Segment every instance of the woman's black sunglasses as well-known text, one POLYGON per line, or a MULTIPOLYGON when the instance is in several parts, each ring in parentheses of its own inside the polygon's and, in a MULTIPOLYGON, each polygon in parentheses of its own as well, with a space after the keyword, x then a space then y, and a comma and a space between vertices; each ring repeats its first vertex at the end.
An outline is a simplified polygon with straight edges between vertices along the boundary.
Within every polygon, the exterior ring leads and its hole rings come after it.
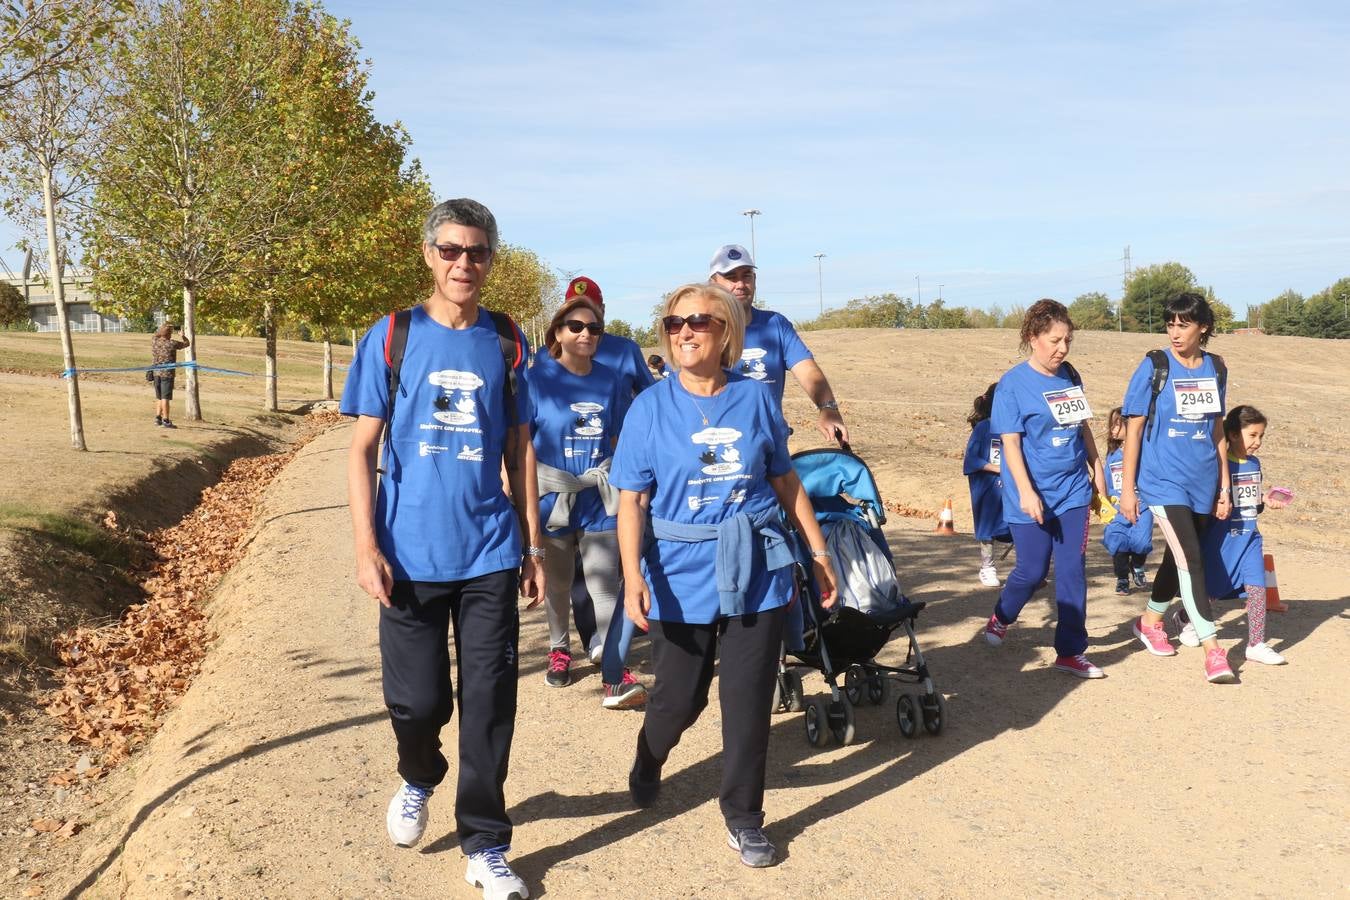
POLYGON ((453 244, 432 244, 442 260, 453 262, 459 259, 461 255, 467 253, 470 261, 476 264, 481 264, 487 261, 491 255, 491 248, 482 245, 464 246, 453 244))
POLYGON ((594 336, 598 336, 604 333, 604 326, 597 322, 586 322, 579 320, 565 320, 562 324, 573 334, 578 334, 585 330, 594 336))
POLYGON ((672 315, 662 318, 662 325, 667 335, 678 335, 686 323, 691 331, 697 333, 707 333, 715 322, 719 326, 725 326, 725 320, 709 314, 700 313, 688 316, 680 316, 672 315))

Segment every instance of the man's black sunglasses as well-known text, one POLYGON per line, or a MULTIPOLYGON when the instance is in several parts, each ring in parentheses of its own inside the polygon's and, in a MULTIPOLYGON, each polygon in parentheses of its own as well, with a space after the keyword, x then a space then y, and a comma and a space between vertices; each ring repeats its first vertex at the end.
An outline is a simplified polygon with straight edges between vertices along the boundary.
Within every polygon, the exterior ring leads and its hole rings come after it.
POLYGON ((725 320, 709 314, 700 313, 688 316, 680 316, 672 315, 662 318, 662 325, 667 335, 678 335, 686 323, 694 333, 707 333, 715 322, 719 326, 725 326, 725 320))
POLYGON ((573 334, 578 334, 585 330, 594 336, 598 336, 604 333, 604 326, 597 322, 586 322, 579 320, 565 320, 562 324, 573 334))
POLYGON ((481 245, 470 246, 466 247, 454 244, 432 244, 442 260, 453 262, 459 259, 461 255, 467 253, 470 261, 476 264, 482 264, 490 258, 492 252, 489 247, 481 245))

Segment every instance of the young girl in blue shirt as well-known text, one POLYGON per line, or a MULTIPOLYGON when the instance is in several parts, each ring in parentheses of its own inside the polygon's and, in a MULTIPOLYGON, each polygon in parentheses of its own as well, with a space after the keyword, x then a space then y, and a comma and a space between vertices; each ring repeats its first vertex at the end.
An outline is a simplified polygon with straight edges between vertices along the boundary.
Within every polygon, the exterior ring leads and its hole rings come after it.
POLYGON ((1124 456, 1123 445, 1126 432, 1126 423, 1121 407, 1116 407, 1109 413, 1107 449, 1105 472, 1109 495, 1109 505, 1103 513, 1104 527, 1101 542, 1112 555, 1113 568, 1116 579, 1116 594, 1129 595, 1131 575, 1136 587, 1145 587, 1147 583, 1144 566, 1148 554, 1152 552, 1153 515, 1146 509, 1141 511, 1136 521, 1131 523, 1116 511, 1123 483, 1124 456))
POLYGON ((990 587, 999 587, 999 582, 993 556, 993 541, 1011 541, 1011 536, 1003 514, 1000 473, 1001 459, 1001 437, 990 432, 989 419, 997 383, 991 383, 985 392, 974 399, 972 411, 967 420, 972 430, 966 446, 963 463, 963 472, 968 478, 974 524, 975 537, 980 547, 981 563, 978 575, 981 584, 990 587))

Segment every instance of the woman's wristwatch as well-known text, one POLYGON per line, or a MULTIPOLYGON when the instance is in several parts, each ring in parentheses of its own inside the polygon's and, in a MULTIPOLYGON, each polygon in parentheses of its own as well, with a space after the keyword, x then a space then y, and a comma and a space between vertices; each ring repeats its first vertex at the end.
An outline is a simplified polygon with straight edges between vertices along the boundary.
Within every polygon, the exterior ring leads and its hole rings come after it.
POLYGON ((526 557, 531 557, 542 560, 546 557, 546 552, 543 548, 535 546, 527 546, 522 553, 526 557))
POLYGON ((817 405, 818 411, 824 411, 829 410, 838 411, 839 408, 837 400, 830 400, 817 405))

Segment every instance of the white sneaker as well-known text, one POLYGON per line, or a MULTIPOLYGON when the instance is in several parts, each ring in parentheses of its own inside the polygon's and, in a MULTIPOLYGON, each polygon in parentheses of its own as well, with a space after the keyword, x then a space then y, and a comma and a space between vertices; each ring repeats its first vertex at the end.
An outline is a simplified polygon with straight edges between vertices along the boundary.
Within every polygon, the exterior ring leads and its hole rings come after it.
POLYGON ((422 837, 428 821, 427 803, 433 791, 410 785, 404 782, 391 800, 388 807, 386 820, 388 835, 395 845, 403 847, 411 847, 417 844, 422 837))
POLYGON ((1187 621, 1184 622, 1180 619, 1179 614, 1174 616, 1174 621, 1178 630, 1178 639, 1181 644, 1192 648, 1199 647, 1201 643, 1198 637, 1196 630, 1191 622, 1187 621))
POLYGON ((979 571, 979 579, 982 585, 990 587, 998 587, 1000 584, 995 567, 991 565, 989 566, 982 566, 979 571))
POLYGON ((517 876, 506 861, 504 853, 510 847, 482 849, 469 856, 464 880, 471 885, 482 889, 484 900, 524 900, 530 896, 525 882, 517 876))
POLYGON ((1248 645, 1245 650, 1245 658, 1250 661, 1258 662, 1270 665, 1283 665, 1287 662, 1283 656, 1267 644, 1263 642, 1253 645, 1248 645))
POLYGON ((602 661, 603 655, 604 643, 603 639, 597 636, 594 645, 589 649, 588 656, 593 665, 600 665, 602 661))

